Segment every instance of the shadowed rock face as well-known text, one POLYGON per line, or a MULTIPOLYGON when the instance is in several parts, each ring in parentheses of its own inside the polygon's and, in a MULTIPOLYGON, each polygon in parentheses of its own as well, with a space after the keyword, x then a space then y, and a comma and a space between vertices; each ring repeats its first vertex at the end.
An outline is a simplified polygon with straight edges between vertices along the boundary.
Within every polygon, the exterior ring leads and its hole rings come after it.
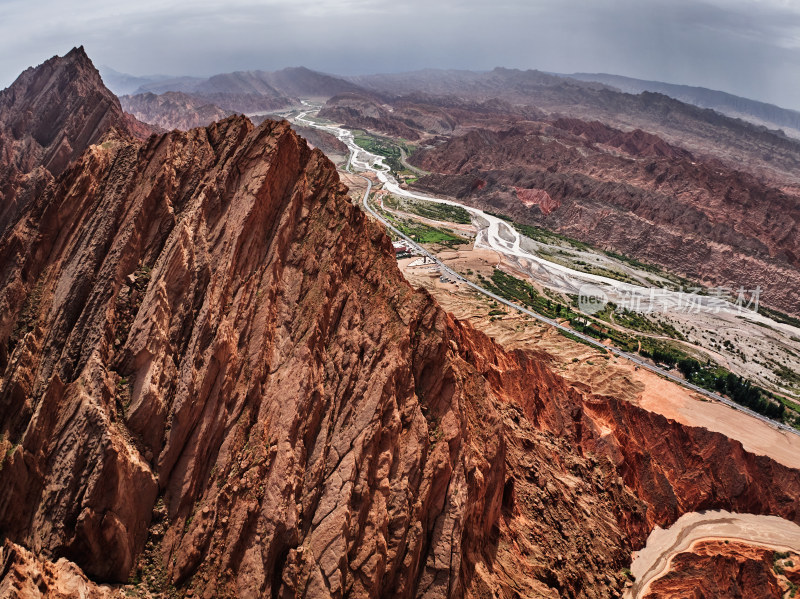
POLYGON ((121 109, 119 101, 103 84, 99 74, 92 64, 82 47, 73 50, 63 57, 54 57, 37 67, 26 69, 9 88, 0 92, 0 156, 2 163, 11 164, 24 174, 41 165, 55 175, 60 174, 68 164, 79 157, 89 145, 96 143, 114 126, 121 131, 128 131, 128 120, 121 109))
POLYGON ((161 543, 175 581, 182 584, 195 572, 216 572, 208 588, 258 594, 295 586, 393 588, 410 596, 421 584, 446 594, 460 585, 462 547, 483 537, 499 507, 500 481, 487 491, 487 482, 502 476, 502 443, 489 416, 486 429, 467 443, 465 416, 487 392, 481 384, 467 390, 456 383, 456 373, 466 368, 450 347, 445 316, 425 294, 413 292, 397 273, 386 236, 348 202, 332 165, 317 151, 312 151, 284 124, 268 122, 255 131, 245 118, 232 118, 209 128, 154 138, 149 143, 123 142, 93 147, 34 207, 5 240, 3 305, 11 311, 3 326, 3 344, 10 349, 0 419, 8 440, 18 444, 0 472, 0 524, 10 537, 44 553, 68 556, 95 577, 124 581, 144 543, 156 498, 162 495, 170 525, 161 543), (21 247, 27 258, 19 265, 9 258, 21 247))
MULTIPOLYGON (((448 342, 447 319, 425 295, 412 292, 395 271, 386 237, 347 202, 332 166, 317 152, 311 152, 284 124, 268 123, 256 131, 242 117, 187 134, 175 133, 142 146, 126 143, 89 151, 9 239, 50 249, 46 264, 32 258, 17 274, 36 283, 37 306, 21 306, 11 298, 17 280, 7 286, 4 298, 13 312, 32 314, 31 331, 16 340, 7 321, 5 339, 14 346, 2 417, 9 439, 21 442, 3 469, 3 528, 36 550, 61 550, 95 576, 124 580, 141 545, 156 495, 163 492, 169 519, 192 523, 171 527, 165 537, 178 583, 202 566, 243 572, 229 584, 259 592, 281 584, 274 572, 293 572, 290 585, 308 577, 332 587, 344 573, 344 555, 363 553, 367 562, 358 564, 358 585, 413 590, 421 584, 448 590, 459 584, 462 537, 481 537, 488 526, 464 530, 465 519, 478 524, 498 509, 501 484, 487 494, 482 482, 502 474, 501 442, 487 419, 486 439, 466 444, 464 416, 474 403, 455 381, 457 360, 448 342), (82 224, 60 237, 59 220, 82 224), (80 476, 69 476, 74 464, 85 464, 80 476), (365 529, 386 531, 382 543, 365 529), (62 514, 64 524, 40 525, 62 514), (304 545, 318 562, 295 550, 304 545), (22 493, 35 501, 18 503, 22 493), (43 233, 25 239, 32 228, 43 233)), ((486 390, 478 385, 469 393, 485 399, 486 390)))
POLYGON ((4 574, 0 580, 0 596, 12 598, 27 597, 46 597, 50 599, 72 599, 76 597, 90 597, 94 599, 104 599, 119 598, 120 594, 109 587, 95 584, 73 563, 63 558, 54 563, 41 559, 26 549, 6 540, 0 550, 0 570, 4 574))
POLYGON ((239 597, 512 597, 522 589, 529 596, 614 597, 622 585, 621 569, 655 524, 668 525, 684 512, 712 507, 779 515, 798 522, 799 473, 743 451, 740 444, 700 429, 687 428, 613 398, 585 396, 552 372, 545 356, 505 351, 485 336, 444 313, 424 291, 414 291, 398 272, 388 236, 349 201, 332 164, 282 123, 267 121, 256 129, 245 117, 232 117, 208 127, 137 140, 109 136, 42 189, 0 240, 0 456, 0 532, 9 539, 0 556, 0 589, 19 581, 17 596, 35 596, 30 581, 51 591, 67 584, 106 593, 85 579, 124 582, 133 573, 150 592, 239 597))

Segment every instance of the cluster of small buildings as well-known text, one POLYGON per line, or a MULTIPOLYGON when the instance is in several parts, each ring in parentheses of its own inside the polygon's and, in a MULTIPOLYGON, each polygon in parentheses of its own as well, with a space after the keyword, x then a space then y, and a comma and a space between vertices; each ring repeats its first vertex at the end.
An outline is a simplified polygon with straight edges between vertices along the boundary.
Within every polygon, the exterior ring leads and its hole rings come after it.
POLYGON ((393 242, 393 246, 396 258, 399 259, 410 257, 415 253, 413 249, 409 245, 407 241, 403 240, 393 242))

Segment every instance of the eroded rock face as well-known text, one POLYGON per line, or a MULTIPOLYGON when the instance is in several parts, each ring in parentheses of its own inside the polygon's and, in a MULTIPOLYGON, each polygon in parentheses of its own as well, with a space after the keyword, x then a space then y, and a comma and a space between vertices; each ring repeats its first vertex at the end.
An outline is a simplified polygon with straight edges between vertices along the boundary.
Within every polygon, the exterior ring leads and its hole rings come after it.
POLYGON ((800 519, 800 473, 768 459, 745 452, 738 442, 700 428, 687 427, 618 399, 581 393, 551 371, 543 357, 518 351, 506 354, 471 331, 459 341, 465 353, 488 382, 500 404, 506 448, 506 473, 496 549, 477 563, 470 594, 479 598, 491 593, 510 598, 515 590, 523 596, 547 597, 570 596, 597 597, 617 596, 626 581, 621 571, 630 564, 630 551, 641 548, 655 525, 667 527, 685 513, 726 505, 729 511, 778 515, 796 522, 800 519))
POLYGON ((791 566, 787 572, 781 565, 785 560, 773 550, 734 541, 702 541, 695 545, 692 550, 681 553, 673 558, 670 569, 665 575, 652 582, 644 599, 676 599, 686 597, 719 597, 749 599, 781 599, 789 593, 792 579, 797 579, 795 563, 800 557, 795 554, 789 554, 791 566))
POLYGON ((296 587, 341 590, 391 588, 409 596, 422 587, 444 596, 460 587, 462 545, 476 543, 490 526, 465 527, 496 518, 502 484, 486 485, 504 472, 502 444, 489 415, 484 439, 468 434, 464 416, 488 393, 483 384, 465 390, 457 381, 469 371, 449 344, 445 316, 425 294, 413 292, 397 273, 386 236, 348 202, 332 165, 317 151, 310 151, 285 124, 268 122, 257 130, 244 118, 232 118, 212 127, 155 138, 146 144, 123 142, 90 150, 10 233, 5 246, 3 344, 8 348, 0 417, 9 442, 18 443, 0 472, 0 524, 10 537, 46 555, 66 555, 97 578, 125 581, 143 544, 156 496, 163 495, 170 523, 161 546, 175 584, 183 584, 192 576, 211 595, 229 588, 246 597, 296 587), (22 265, 8 258, 21 247, 22 265), (77 223, 66 233, 59 222, 77 223))
POLYGON ((70 560, 95 582, 142 581, 130 591, 214 597, 439 597, 532 596, 616 597, 623 582, 620 572, 655 524, 668 525, 686 511, 717 508, 778 515, 798 521, 799 473, 748 453, 723 436, 681 426, 621 401, 579 393, 551 370, 544 355, 505 351, 485 336, 444 313, 424 291, 414 291, 399 274, 388 237, 350 202, 331 162, 297 136, 285 122, 267 121, 256 129, 245 117, 232 117, 208 127, 137 140, 111 135, 37 192, 0 241, 0 456, 0 533, 32 554, 12 547, 0 584, 59 580, 60 558, 70 560))
POLYGON ((94 599, 104 599, 121 598, 125 596, 123 592, 104 585, 98 585, 89 580, 76 565, 63 558, 54 563, 39 558, 26 549, 6 540, 0 550, 0 571, 3 575, 0 579, 0 596, 9 599, 72 599, 78 597, 90 597, 94 599))
POLYGON ((207 125, 230 116, 232 111, 223 109, 200 98, 181 92, 168 92, 158 95, 150 93, 123 96, 120 100, 125 111, 142 121, 159 127, 164 130, 180 129, 184 130, 207 125))
POLYGON ((89 145, 97 143, 109 129, 116 127, 121 131, 127 131, 128 123, 117 98, 103 85, 102 80, 81 46, 74 49, 63 57, 54 57, 37 67, 26 69, 9 88, 0 92, 0 154, 2 162, 13 164, 21 173, 27 173, 40 165, 57 176, 71 162, 79 157, 89 145))
MULTIPOLYGON (((799 144, 781 133, 709 110, 690 105, 662 94, 647 91, 635 94, 622 93, 602 84, 555 76, 537 71, 498 68, 485 72, 430 70, 384 75, 375 75, 350 78, 364 88, 387 99, 416 96, 418 103, 440 103, 444 100, 500 101, 516 108, 535 106, 538 113, 548 114, 548 120, 566 117, 588 121, 599 121, 624 130, 639 129, 656 135, 673 145, 689 147, 693 152, 713 157, 736 169, 743 168, 773 182, 798 183, 799 144)), ((366 108, 353 103, 350 109, 363 112, 366 108)), ((329 107, 337 102, 338 98, 332 98, 329 107)))
POLYGON ((151 132, 150 128, 123 112, 118 99, 104 86, 101 78, 82 47, 74 49, 63 57, 53 57, 41 65, 25 70, 11 86, 0 92, 0 233, 22 213, 31 199, 40 194, 53 175, 58 175, 91 145, 97 143, 112 129, 141 138, 147 137, 151 132))
POLYGON ((396 118, 378 99, 359 94, 342 94, 331 99, 319 113, 320 117, 347 124, 348 126, 372 129, 410 140, 419 140, 419 133, 400 118, 396 118))

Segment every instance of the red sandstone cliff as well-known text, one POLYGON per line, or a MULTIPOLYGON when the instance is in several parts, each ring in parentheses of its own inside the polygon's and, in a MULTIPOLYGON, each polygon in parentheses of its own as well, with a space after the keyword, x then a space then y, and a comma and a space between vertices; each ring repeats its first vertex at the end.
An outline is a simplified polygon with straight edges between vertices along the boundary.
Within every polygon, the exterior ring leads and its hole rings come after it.
POLYGON ((107 132, 113 129, 142 138, 152 133, 150 128, 123 112, 118 99, 105 87, 99 74, 83 50, 80 46, 63 57, 53 57, 41 65, 24 71, 11 86, 0 92, 0 232, 21 213, 32 196, 37 195, 52 175, 58 175, 91 145, 100 141, 107 132))
MULTIPOLYGON (((114 128, 128 132, 130 121, 122 111, 119 101, 103 84, 99 74, 81 47, 74 49, 63 57, 54 57, 39 66, 24 71, 11 86, 0 93, 0 162, 13 165, 23 174, 42 166, 57 176, 72 161, 78 158, 90 145, 98 142, 108 130, 114 128)), ((139 128, 144 134, 150 133, 146 128, 139 128)))
POLYGON ((245 117, 232 117, 208 127, 138 140, 110 135, 38 192, 0 241, 0 456, 0 531, 8 540, 0 557, 0 587, 21 598, 64 588, 213 597, 487 597, 616 597, 623 582, 622 569, 655 524, 667 525, 688 510, 717 508, 779 515, 798 522, 799 473, 747 452, 724 436, 679 425, 618 400, 581 394, 551 370, 545 356, 505 351, 482 334, 446 315, 424 291, 413 291, 398 272, 388 237, 349 201, 332 164, 282 123, 268 121, 256 129, 245 117), (123 589, 100 589, 96 583, 130 581, 123 589))
POLYGON ((296 586, 390 588, 409 596, 423 585, 445 596, 461 585, 463 546, 477 543, 489 525, 467 529, 464 522, 492 521, 502 484, 478 483, 503 474, 499 436, 466 439, 464 415, 472 409, 471 393, 454 383, 459 362, 449 349, 443 315, 426 295, 413 292, 396 272, 387 238, 347 201, 332 165, 318 152, 312 152, 283 124, 268 122, 257 130, 241 117, 208 128, 156 138, 146 144, 123 142, 94 147, 37 202, 0 247, 4 269, 2 344, 8 348, 0 420, 11 450, 0 474, 0 525, 9 537, 45 555, 65 555, 95 578, 125 581, 144 544, 153 507, 161 496, 168 525, 158 547, 175 584, 198 586, 210 593, 260 594, 296 586), (58 223, 75 223, 66 232, 58 223), (11 254, 26 257, 15 265, 11 254))

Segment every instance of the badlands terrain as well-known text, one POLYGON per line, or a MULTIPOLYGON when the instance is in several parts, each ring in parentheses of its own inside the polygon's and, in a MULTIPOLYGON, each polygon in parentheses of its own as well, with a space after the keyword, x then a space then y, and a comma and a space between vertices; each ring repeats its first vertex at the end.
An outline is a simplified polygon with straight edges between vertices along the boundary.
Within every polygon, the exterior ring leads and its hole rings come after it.
POLYGON ((796 142, 771 130, 654 95, 631 96, 604 86, 511 71, 385 76, 347 80, 302 69, 167 82, 120 100, 109 91, 82 47, 24 72, 0 97, 0 369, 0 597, 680 597, 699 588, 705 597, 785 597, 797 589, 800 466, 795 421, 798 291, 796 142), (614 290, 649 285, 680 295, 684 286, 761 288, 762 311, 653 318, 626 312, 582 313, 571 296, 583 276, 614 290), (757 415, 730 406, 749 401, 757 415))

